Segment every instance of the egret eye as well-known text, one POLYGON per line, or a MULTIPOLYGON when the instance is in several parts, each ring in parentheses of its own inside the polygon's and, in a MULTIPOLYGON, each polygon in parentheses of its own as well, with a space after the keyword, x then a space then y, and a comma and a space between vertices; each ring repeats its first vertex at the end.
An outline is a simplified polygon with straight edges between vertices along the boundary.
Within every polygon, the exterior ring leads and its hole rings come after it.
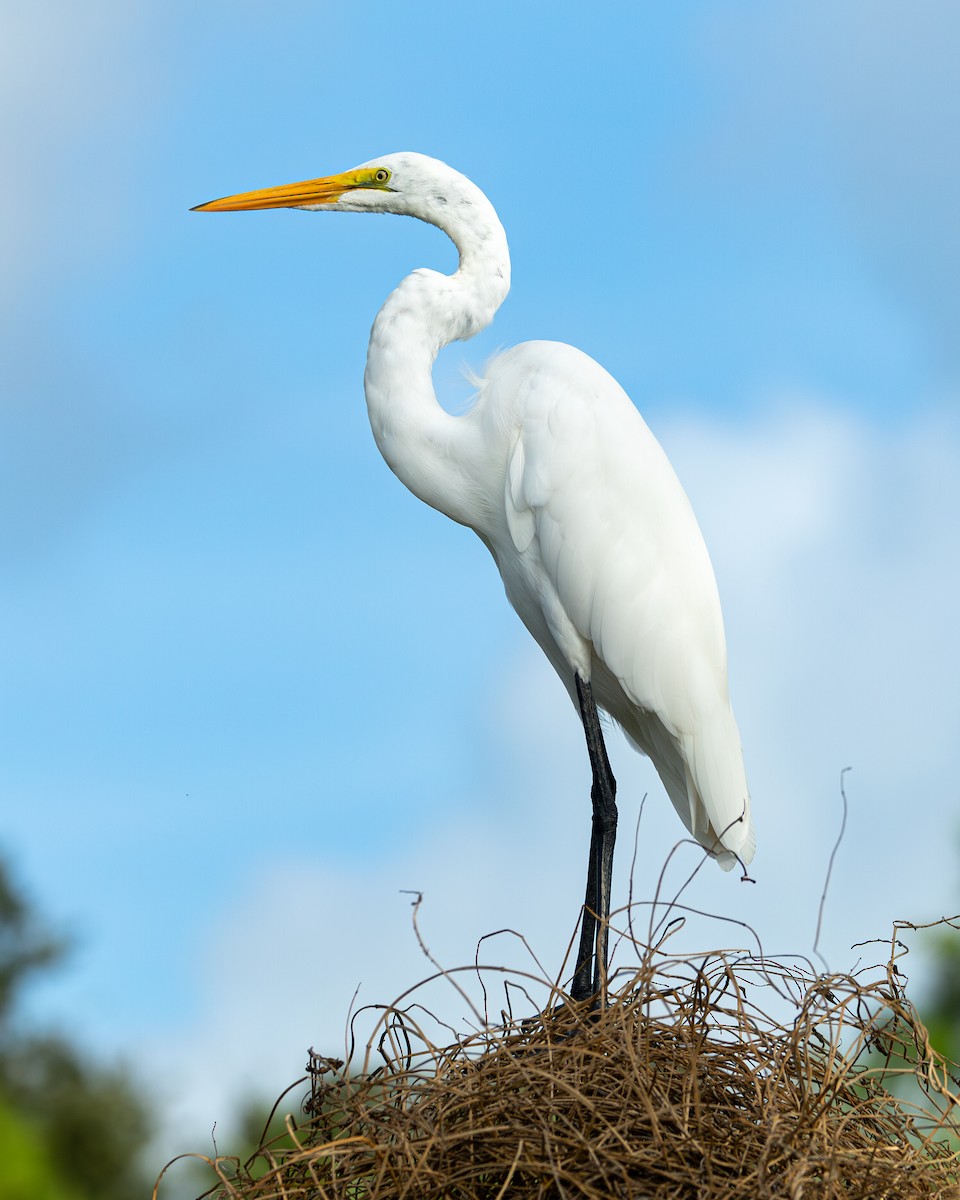
POLYGON ((391 174, 389 170, 385 168, 380 168, 375 172, 374 179, 377 183, 386 183, 389 179, 391 174))

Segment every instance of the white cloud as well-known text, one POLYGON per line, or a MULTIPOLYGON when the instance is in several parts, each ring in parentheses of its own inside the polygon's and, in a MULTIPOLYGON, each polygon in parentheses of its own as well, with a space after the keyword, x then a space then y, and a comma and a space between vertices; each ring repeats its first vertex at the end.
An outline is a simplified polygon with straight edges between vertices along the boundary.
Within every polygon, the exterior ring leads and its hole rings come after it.
POLYGON ((68 526, 116 473, 125 451, 149 438, 114 365, 117 338, 100 298, 84 303, 80 297, 97 296, 143 238, 135 215, 144 193, 142 148, 147 144, 162 97, 163 58, 145 49, 160 19, 153 6, 100 0, 81 5, 51 0, 40 5, 6 5, 0 42, 0 147, 5 185, 0 191, 0 353, 4 363, 0 418, 0 555, 29 557, 57 529, 68 526))
POLYGON ((51 0, 41 5, 6 6, 0 50, 0 137, 7 183, 0 196, 0 278, 0 303, 20 312, 25 290, 32 296, 37 273, 56 263, 59 270, 75 256, 86 263, 115 248, 122 209, 122 161, 116 153, 117 138, 138 116, 138 102, 150 98, 142 46, 151 26, 147 8, 111 0, 95 0, 79 7, 62 0, 51 0))
MULTIPOLYGON (((881 432, 821 407, 794 403, 751 428, 729 429, 681 422, 659 430, 698 510, 718 570, 727 618, 734 695, 748 760, 759 839, 751 887, 706 865, 686 897, 697 907, 751 923, 769 952, 811 953, 824 872, 840 819, 839 773, 849 764, 850 819, 828 898, 822 947, 834 968, 851 966, 853 941, 886 935, 894 917, 930 918, 955 904, 957 729, 955 595, 957 590, 958 422, 944 411, 928 411, 900 429, 881 432)), ((495 690, 503 705, 478 734, 501 759, 502 795, 451 797, 450 810, 424 844, 401 844, 360 873, 324 861, 322 829, 311 834, 309 855, 296 864, 266 863, 243 897, 213 920, 203 936, 203 961, 194 980, 201 1005, 194 1023, 146 1046, 176 1103, 163 1151, 183 1150, 185 1132, 224 1122, 238 1094, 277 1094, 299 1071, 308 1045, 336 1054, 354 989, 361 983, 360 1002, 386 1002, 431 970, 415 944, 404 886, 424 890, 420 924, 430 949, 445 966, 468 964, 483 933, 508 926, 524 932, 550 972, 557 968, 570 936, 582 886, 589 824, 588 771, 573 708, 536 648, 518 640, 523 649, 495 690)), ((682 833, 650 767, 614 736, 611 749, 620 782, 621 820, 617 892, 624 901, 639 800, 647 792, 636 875, 637 897, 651 897, 662 860, 682 833)), ((688 947, 743 943, 737 928, 724 925, 688 932, 688 947)), ((463 1007, 449 988, 431 993, 432 1004, 457 1021, 463 1007)), ((522 948, 503 938, 481 956, 524 962, 522 948)), ((670 870, 673 888, 699 859, 689 847, 670 870)))
POLYGON ((845 4, 746 5, 716 13, 702 28, 703 69, 717 74, 710 136, 702 150, 715 168, 714 182, 727 179, 755 204, 758 196, 807 196, 807 204, 826 203, 879 289, 900 300, 928 341, 928 351, 954 385, 960 373, 956 331, 960 318, 960 228, 955 215, 960 207, 960 158, 950 150, 960 142, 960 113, 954 48, 960 35, 960 8, 946 0, 908 6, 889 0, 854 0, 845 4))

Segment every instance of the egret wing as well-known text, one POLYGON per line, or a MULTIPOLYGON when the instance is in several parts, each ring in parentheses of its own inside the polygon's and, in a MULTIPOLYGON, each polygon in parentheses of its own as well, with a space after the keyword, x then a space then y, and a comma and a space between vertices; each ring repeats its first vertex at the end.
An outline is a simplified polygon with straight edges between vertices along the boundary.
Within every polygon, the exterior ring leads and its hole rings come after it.
MULTIPOLYGON (((589 653, 588 670, 599 702, 623 727, 636 746, 651 757, 678 812, 694 836, 732 866, 734 852, 748 862, 754 847, 739 735, 728 698, 725 640, 715 577, 693 510, 664 452, 621 387, 592 359, 571 347, 555 343, 527 343, 500 359, 503 389, 517 397, 517 439, 509 460, 505 499, 507 525, 526 577, 527 592, 535 591, 549 630, 569 668, 580 669, 576 656, 589 653)), ((557 657, 521 612, 559 671, 557 657)))

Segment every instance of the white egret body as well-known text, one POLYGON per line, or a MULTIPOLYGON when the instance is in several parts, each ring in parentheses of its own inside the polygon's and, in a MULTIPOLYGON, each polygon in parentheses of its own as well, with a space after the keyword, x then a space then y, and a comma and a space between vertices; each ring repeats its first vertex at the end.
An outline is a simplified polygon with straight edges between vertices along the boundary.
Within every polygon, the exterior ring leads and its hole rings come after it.
POLYGON ((437 352, 453 340, 470 338, 490 322, 510 288, 510 264, 505 232, 490 202, 471 181, 438 160, 402 152, 377 159, 345 174, 233 196, 200 207, 207 212, 290 206, 323 211, 386 212, 413 216, 438 226, 455 242, 461 259, 452 277, 423 268, 408 275, 384 303, 372 327, 365 376, 365 391, 373 434, 385 461, 415 496, 478 534, 496 560, 510 602, 559 675, 582 715, 593 771, 594 818, 583 932, 572 994, 583 999, 602 988, 616 815, 614 786, 595 706, 607 711, 651 760, 687 830, 726 868, 752 860, 755 843, 739 736, 728 695, 725 637, 714 573, 695 516, 668 459, 624 391, 595 361, 569 345, 544 341, 523 343, 492 360, 470 410, 454 417, 438 405, 431 376, 437 352))

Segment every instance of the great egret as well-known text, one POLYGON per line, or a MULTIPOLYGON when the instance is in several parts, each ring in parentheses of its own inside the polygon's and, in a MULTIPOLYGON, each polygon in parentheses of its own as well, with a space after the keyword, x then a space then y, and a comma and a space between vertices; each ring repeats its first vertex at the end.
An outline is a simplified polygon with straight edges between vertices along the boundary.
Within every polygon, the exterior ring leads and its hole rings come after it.
POLYGON ((581 937, 571 993, 579 1001, 600 993, 605 975, 612 866, 617 817, 616 785, 606 752, 597 706, 620 724, 635 747, 650 757, 684 825, 724 869, 752 860, 755 843, 739 735, 728 696, 725 637, 715 577, 693 510, 663 450, 621 387, 594 360, 567 344, 543 341, 523 343, 491 361, 470 411, 454 417, 438 405, 432 381, 433 362, 443 345, 473 336, 490 322, 510 288, 510 263, 505 233, 492 205, 474 183, 444 163, 413 152, 380 157, 342 174, 230 196, 197 207, 208 212, 288 207, 335 212, 392 213, 420 218, 446 232, 459 250, 459 267, 451 277, 428 269, 414 270, 387 298, 372 327, 364 380, 369 417, 378 448, 395 475, 421 500, 476 532, 497 561, 508 599, 561 678, 582 719, 592 771, 592 831, 581 937))

